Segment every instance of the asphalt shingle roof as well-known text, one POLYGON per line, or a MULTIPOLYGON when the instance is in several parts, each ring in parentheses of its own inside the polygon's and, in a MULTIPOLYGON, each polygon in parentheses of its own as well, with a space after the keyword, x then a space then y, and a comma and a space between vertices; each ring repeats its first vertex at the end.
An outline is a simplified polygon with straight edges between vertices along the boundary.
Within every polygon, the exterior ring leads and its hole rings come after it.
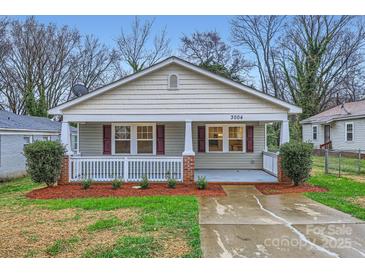
POLYGON ((302 123, 325 123, 340 119, 350 119, 354 117, 355 116, 360 116, 364 115, 365 117, 365 100, 360 100, 362 101, 351 102, 336 106, 336 107, 329 109, 318 114, 308 118, 302 121, 302 123))
POLYGON ((11 112, 5 111, 0 111, 0 129, 36 130, 52 131, 59 132, 61 131, 61 122, 53 121, 47 118, 22 115, 18 115, 11 112))

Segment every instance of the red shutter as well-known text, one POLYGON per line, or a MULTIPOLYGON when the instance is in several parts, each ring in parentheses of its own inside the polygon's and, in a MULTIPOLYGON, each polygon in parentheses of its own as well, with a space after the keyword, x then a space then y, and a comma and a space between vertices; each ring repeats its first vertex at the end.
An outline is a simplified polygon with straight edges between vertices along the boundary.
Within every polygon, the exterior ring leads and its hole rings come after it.
POLYGON ((111 125, 103 125, 103 154, 110 155, 111 153, 111 125))
POLYGON ((205 148, 206 144, 205 143, 205 126, 198 126, 198 152, 205 152, 205 148))
POLYGON ((254 150, 254 127, 252 126, 246 126, 246 152, 253 152, 254 150))
POLYGON ((165 153, 165 126, 163 125, 157 125, 156 128, 156 153, 159 155, 164 155, 165 153))

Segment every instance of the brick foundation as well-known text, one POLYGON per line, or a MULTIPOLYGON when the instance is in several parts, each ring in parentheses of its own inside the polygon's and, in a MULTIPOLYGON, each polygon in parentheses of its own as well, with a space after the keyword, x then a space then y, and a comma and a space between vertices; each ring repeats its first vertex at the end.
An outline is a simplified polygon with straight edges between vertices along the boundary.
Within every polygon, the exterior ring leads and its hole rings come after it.
POLYGON ((277 161, 278 159, 277 167, 278 165, 278 182, 280 183, 287 182, 291 182, 291 179, 286 176, 282 168, 281 162, 281 158, 278 154, 277 161))
POLYGON ((183 156, 183 183, 186 184, 193 184, 194 182, 195 161, 195 156, 183 156))
POLYGON ((64 158, 62 164, 61 172, 60 177, 57 183, 59 185, 63 185, 68 184, 70 183, 69 178, 69 156, 64 156, 64 158))

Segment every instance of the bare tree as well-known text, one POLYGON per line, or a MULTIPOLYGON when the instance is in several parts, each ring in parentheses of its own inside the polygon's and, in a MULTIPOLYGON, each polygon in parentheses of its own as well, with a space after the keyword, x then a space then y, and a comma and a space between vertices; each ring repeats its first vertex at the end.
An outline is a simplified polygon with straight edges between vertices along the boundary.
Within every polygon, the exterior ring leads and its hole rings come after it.
POLYGON ((170 41, 167 37, 166 27, 156 35, 152 37, 152 28, 155 20, 147 20, 143 22, 136 16, 132 23, 130 32, 125 32, 122 28, 121 35, 117 38, 117 43, 120 55, 123 61, 127 63, 131 67, 133 72, 136 72, 141 70, 156 63, 162 59, 169 56, 171 52, 169 45, 170 41))
POLYGON ((356 75, 355 72, 359 72, 358 68, 363 64, 362 49, 364 45, 365 33, 362 24, 358 21, 356 17, 348 16, 297 16, 288 25, 287 34, 282 42, 281 67, 285 81, 287 90, 293 102, 303 107, 303 113, 300 118, 306 118, 315 114, 327 108, 335 98, 336 94, 340 93, 344 94, 344 81, 351 83, 356 75))
POLYGON ((252 66, 237 50, 232 50, 230 46, 222 40, 219 34, 215 31, 211 31, 207 32, 195 32, 190 36, 184 35, 181 39, 180 55, 191 62, 219 74, 237 81, 248 81, 248 74, 252 66))
POLYGON ((92 90, 109 83, 122 76, 121 71, 118 65, 119 61, 118 55, 115 50, 111 50, 104 45, 96 38, 92 36, 85 36, 81 44, 77 45, 77 52, 73 56, 70 80, 73 86, 77 82, 81 82, 86 86, 88 90, 92 90))
POLYGON ((280 98, 284 97, 280 83, 279 71, 278 68, 276 44, 279 38, 281 30, 285 17, 281 16, 236 16, 231 22, 231 34, 233 42, 238 46, 242 46, 243 50, 251 53, 254 57, 254 64, 259 77, 261 90, 265 93, 268 93, 280 98))

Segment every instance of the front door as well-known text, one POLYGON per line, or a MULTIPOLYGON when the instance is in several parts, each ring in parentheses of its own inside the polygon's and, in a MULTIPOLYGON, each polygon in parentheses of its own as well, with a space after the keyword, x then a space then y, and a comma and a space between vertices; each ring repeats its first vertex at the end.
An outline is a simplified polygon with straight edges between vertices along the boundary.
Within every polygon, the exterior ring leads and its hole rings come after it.
POLYGON ((330 125, 325 125, 324 128, 324 143, 328 143, 331 139, 330 138, 330 125))

